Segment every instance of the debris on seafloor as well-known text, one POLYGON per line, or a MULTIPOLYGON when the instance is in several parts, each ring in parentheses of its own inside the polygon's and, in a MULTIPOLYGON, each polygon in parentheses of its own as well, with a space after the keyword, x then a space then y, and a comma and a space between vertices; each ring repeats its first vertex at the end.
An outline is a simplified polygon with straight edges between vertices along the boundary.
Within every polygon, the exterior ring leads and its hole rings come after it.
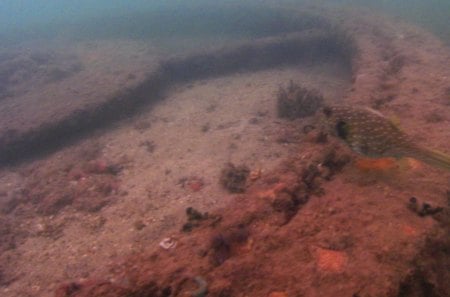
POLYGON ((434 206, 433 206, 429 203, 425 202, 419 203, 418 199, 415 197, 411 197, 409 200, 408 205, 407 205, 409 209, 417 214, 422 217, 436 214, 442 211, 444 207, 434 206))
POLYGON ((186 214, 187 216, 188 222, 183 225, 182 230, 184 232, 188 232, 192 231, 192 229, 201 225, 201 222, 210 220, 210 225, 214 225, 220 221, 221 220, 221 216, 217 215, 209 215, 207 212, 203 213, 197 210, 192 207, 188 207, 186 210, 186 214))
POLYGON ((175 240, 171 237, 166 237, 168 238, 164 238, 159 244, 160 247, 166 250, 172 249, 176 247, 177 244, 175 240))
POLYGON ((232 193, 241 193, 245 192, 247 179, 250 173, 250 169, 247 166, 243 165, 236 166, 231 163, 227 163, 225 167, 221 170, 220 182, 223 187, 232 193))
POLYGON ((298 85, 291 80, 287 88, 280 87, 278 93, 277 98, 277 102, 278 116, 284 118, 290 119, 303 118, 308 116, 312 116, 323 104, 324 99, 322 95, 316 90, 305 88, 298 85))

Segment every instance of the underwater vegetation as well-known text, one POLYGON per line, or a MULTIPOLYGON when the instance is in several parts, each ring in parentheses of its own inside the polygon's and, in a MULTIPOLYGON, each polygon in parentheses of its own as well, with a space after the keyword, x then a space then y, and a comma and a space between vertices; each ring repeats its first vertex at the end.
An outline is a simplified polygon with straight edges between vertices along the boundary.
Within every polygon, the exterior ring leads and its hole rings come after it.
POLYGON ((284 118, 293 119, 297 118, 301 118, 313 115, 323 104, 324 99, 322 95, 316 90, 306 88, 298 85, 291 80, 286 88, 280 87, 278 92, 277 101, 277 106, 278 116, 284 118))
POLYGON ((227 163, 221 172, 220 181, 221 185, 231 193, 241 193, 245 191, 246 187, 246 181, 250 174, 250 169, 245 165, 239 165, 237 166, 231 163, 227 163))

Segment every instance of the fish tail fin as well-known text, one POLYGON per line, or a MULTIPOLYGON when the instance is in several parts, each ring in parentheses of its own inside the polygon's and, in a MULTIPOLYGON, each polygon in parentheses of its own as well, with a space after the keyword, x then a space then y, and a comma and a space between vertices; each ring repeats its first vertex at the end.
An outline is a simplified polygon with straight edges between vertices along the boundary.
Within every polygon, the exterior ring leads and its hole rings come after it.
POLYGON ((450 171, 450 155, 434 150, 426 148, 420 148, 415 151, 412 155, 412 157, 424 162, 432 166, 440 168, 445 170, 450 171))

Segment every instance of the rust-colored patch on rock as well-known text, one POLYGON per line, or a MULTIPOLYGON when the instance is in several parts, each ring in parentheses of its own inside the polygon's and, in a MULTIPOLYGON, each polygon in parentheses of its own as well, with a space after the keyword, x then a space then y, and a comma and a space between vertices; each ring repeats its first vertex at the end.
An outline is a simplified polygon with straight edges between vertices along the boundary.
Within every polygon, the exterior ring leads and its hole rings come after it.
POLYGON ((395 170, 399 167, 398 166, 394 158, 383 158, 375 159, 361 158, 356 161, 356 167, 361 170, 364 171, 376 171, 381 172, 385 171, 386 172, 390 171, 395 170))
POLYGON ((402 228, 403 233, 409 237, 414 237, 418 235, 419 235, 418 230, 415 228, 409 225, 403 225, 402 228))
POLYGON ((348 256, 343 252, 320 248, 317 248, 316 252, 317 256, 317 266, 321 271, 328 272, 335 272, 335 273, 344 271, 346 264, 348 260, 348 256))
POLYGON ((270 297, 288 297, 288 295, 284 292, 272 292, 267 296, 270 297))

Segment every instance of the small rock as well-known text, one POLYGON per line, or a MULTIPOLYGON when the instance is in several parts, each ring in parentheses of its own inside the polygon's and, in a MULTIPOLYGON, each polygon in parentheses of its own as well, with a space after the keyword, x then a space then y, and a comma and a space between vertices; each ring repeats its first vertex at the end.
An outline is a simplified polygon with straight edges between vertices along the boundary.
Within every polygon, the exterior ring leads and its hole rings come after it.
POLYGON ((146 224, 141 220, 136 220, 133 225, 136 230, 142 230, 145 226, 146 228, 146 224))

